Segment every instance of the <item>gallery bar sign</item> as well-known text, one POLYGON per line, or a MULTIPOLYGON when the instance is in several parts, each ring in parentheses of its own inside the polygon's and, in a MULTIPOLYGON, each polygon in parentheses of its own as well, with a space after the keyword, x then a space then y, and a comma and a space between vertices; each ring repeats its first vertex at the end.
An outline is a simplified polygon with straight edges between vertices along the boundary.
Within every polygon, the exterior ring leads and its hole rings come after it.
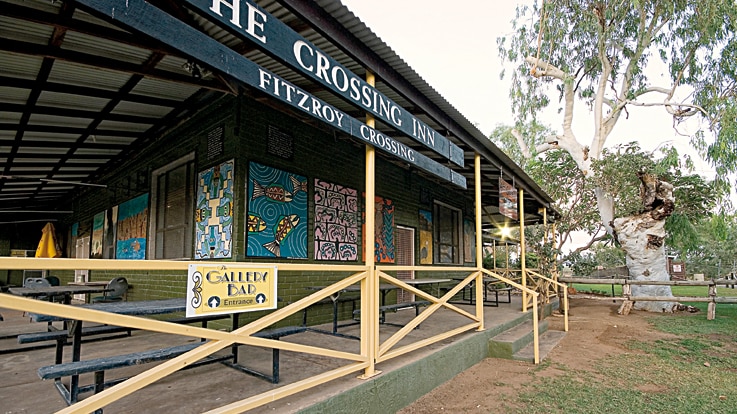
POLYGON ((466 188, 466 180, 464 176, 422 154, 352 117, 240 55, 228 47, 187 25, 165 12, 142 0, 77 0, 79 4, 116 21, 127 27, 156 39, 209 66, 292 106, 364 142, 462 188, 466 188))
POLYGON ((277 289, 277 268, 273 266, 230 266, 222 265, 190 264, 188 268, 187 299, 186 316, 191 317, 205 315, 214 315, 273 309, 277 307, 276 295, 277 289))
POLYGON ((360 107, 420 143, 459 166, 464 167, 464 158, 463 151, 441 134, 434 130, 331 57, 322 51, 278 19, 269 14, 259 6, 247 0, 184 0, 188 3, 200 10, 204 15, 242 39, 249 40, 284 63, 305 74, 346 100, 360 107))

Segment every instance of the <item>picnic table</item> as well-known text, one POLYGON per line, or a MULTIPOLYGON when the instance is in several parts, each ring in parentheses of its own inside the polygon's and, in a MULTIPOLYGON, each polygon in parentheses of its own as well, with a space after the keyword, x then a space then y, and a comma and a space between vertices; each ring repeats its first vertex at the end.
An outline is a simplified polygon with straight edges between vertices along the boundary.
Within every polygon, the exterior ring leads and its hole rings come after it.
MULTIPOLYGON (((333 306, 333 315, 332 332, 325 332, 338 336, 343 336, 355 339, 357 339, 357 337, 350 335, 345 335, 338 333, 338 328, 357 324, 360 322, 353 321, 342 324, 338 324, 338 318, 339 312, 338 305, 341 299, 340 298, 343 293, 354 292, 359 292, 360 294, 361 289, 360 285, 350 285, 340 290, 329 296, 333 306)), ((380 284, 379 289, 381 293, 381 305, 384 305, 387 295, 390 291, 398 289, 397 285, 390 284, 380 284)), ((316 291, 320 291, 328 286, 309 286, 305 289, 316 291)), ((348 299, 354 303, 354 307, 353 311, 355 312, 355 301, 360 299, 360 297, 348 299)), ((306 310, 305 308, 304 320, 304 324, 306 324, 306 310)))
MULTIPOLYGON (((102 311, 121 315, 146 316, 168 314, 186 311, 186 298, 175 298, 173 299, 124 302, 100 303, 79 305, 80 308, 102 311)), ((83 329, 83 320, 69 320, 60 317, 40 314, 31 314, 31 320, 38 322, 68 321, 68 335, 72 340, 72 362, 80 361, 81 356, 83 329)), ((58 378, 56 382, 57 388, 69 404, 77 401, 80 391, 78 374, 70 375, 70 385, 68 389, 58 378)), ((56 363, 61 364, 62 352, 61 347, 57 347, 56 363)), ((100 287, 88 286, 73 286, 77 289, 82 288, 95 289, 100 287)), ((237 324, 237 316, 233 316, 234 324, 237 324)), ((75 292, 75 289, 67 289, 71 292, 75 292)), ((237 346, 232 352, 237 352, 237 346)))
MULTIPOLYGON (((495 287, 501 283, 498 279, 484 276, 482 279, 483 287, 483 306, 498 307, 500 303, 511 303, 511 292, 512 288, 503 283, 501 287, 495 287), (506 300, 501 300, 498 293, 506 293, 507 297, 506 300), (494 300, 489 299, 489 292, 494 293, 494 300)), ((475 279, 462 289, 462 303, 466 303, 471 305, 475 304, 475 279), (468 293, 468 299, 466 299, 466 293, 468 293)), ((462 281, 462 278, 454 278, 455 281, 462 281)))
POLYGON ((407 284, 414 286, 429 285, 432 287, 434 284, 436 296, 440 296, 440 284, 450 282, 452 281, 452 279, 446 278, 435 279, 433 278, 424 278, 420 279, 404 279, 401 281, 407 284))
MULTIPOLYGON (((339 312, 338 305, 341 301, 341 295, 344 293, 361 291, 360 285, 351 285, 336 292, 329 297, 333 306, 333 310, 332 331, 325 331, 324 333, 355 339, 361 339, 351 335, 346 335, 338 332, 339 328, 358 324, 361 321, 355 320, 360 314, 360 309, 355 309, 355 301, 360 299, 360 297, 352 298, 347 300, 354 302, 353 310, 354 320, 340 324, 338 322, 339 312)), ((386 303, 386 298, 389 292, 399 289, 397 285, 386 283, 379 284, 380 298, 380 323, 386 323, 385 313, 390 312, 395 312, 400 309, 413 308, 419 313, 419 308, 430 303, 426 301, 418 301, 404 302, 388 305, 386 303)), ((437 293, 441 283, 450 282, 452 279, 431 279, 417 279, 401 280, 406 283, 415 286, 424 285, 435 285, 437 293)), ((326 288, 328 286, 309 286, 305 289, 318 291, 326 288)), ((306 308, 303 320, 303 325, 307 324, 306 308)), ((310 329, 319 332, 323 332, 316 329, 310 329)))
MULTIPOLYGON (((42 379, 54 379, 57 388, 68 404, 76 402, 80 393, 87 391, 99 392, 107 386, 120 382, 120 380, 106 381, 104 377, 104 371, 113 369, 174 358, 199 346, 202 342, 189 343, 168 348, 156 349, 124 355, 117 355, 89 360, 81 361, 82 321, 72 321, 69 332, 72 337, 72 362, 61 363, 61 357, 57 356, 56 364, 40 368, 39 375, 42 379), (95 384, 83 387, 79 387, 79 375, 88 372, 95 372, 95 384), (61 377, 70 376, 70 385, 68 389, 62 382, 61 377)), ((184 312, 186 308, 186 297, 160 300, 86 304, 78 307, 122 315, 147 316, 184 312)), ((220 356, 210 356, 187 367, 192 367, 214 362, 219 362, 245 373, 262 378, 273 383, 279 383, 279 348, 272 349, 272 370, 271 375, 266 374, 239 364, 237 356, 239 344, 232 344, 230 355, 220 356)), ((202 326, 206 327, 207 321, 231 317, 233 331, 239 326, 238 313, 233 313, 168 319, 169 322, 183 323, 202 322, 202 326)), ((291 326, 259 331, 253 335, 257 337, 278 340, 283 337, 307 331, 307 327, 291 326)), ((32 314, 32 319, 39 322, 65 320, 55 316, 32 314)))
POLYGON ((72 296, 76 294, 83 294, 88 295, 94 293, 102 293, 109 290, 106 285, 102 286, 96 285, 92 286, 78 285, 68 285, 64 286, 25 287, 11 287, 8 289, 9 293, 20 296, 29 297, 56 297, 63 296, 63 303, 67 304, 71 304, 72 296))

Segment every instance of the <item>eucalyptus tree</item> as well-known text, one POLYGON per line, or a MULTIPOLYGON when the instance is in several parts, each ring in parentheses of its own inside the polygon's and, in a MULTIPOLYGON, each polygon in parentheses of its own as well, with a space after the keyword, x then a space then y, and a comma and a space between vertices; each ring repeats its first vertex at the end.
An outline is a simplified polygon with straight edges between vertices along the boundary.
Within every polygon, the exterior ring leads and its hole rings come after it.
POLYGON ((688 249, 673 248, 672 253, 677 255, 686 262, 689 273, 701 273, 710 278, 720 278, 732 273, 737 273, 737 217, 733 214, 715 214, 695 226, 695 231, 698 236, 697 240, 698 248, 688 249))
MULTIPOLYGON (((514 21, 515 33, 511 37, 497 39, 501 56, 513 65, 511 97, 513 110, 520 125, 535 119, 542 109, 558 102, 561 119, 560 130, 546 137, 534 150, 539 153, 559 148, 569 153, 581 173, 588 178, 595 178, 594 161, 602 159, 607 141, 616 125, 631 112, 643 107, 659 107, 672 118, 674 127, 681 128, 686 120, 693 119, 698 123, 698 131, 687 138, 716 169, 720 177, 737 170, 737 37, 737 6, 733 0, 625 0, 621 1, 535 0, 530 7, 519 6, 514 21), (577 106, 584 105, 589 109, 587 136, 574 134, 574 114, 577 106), (650 78, 647 68, 653 64, 663 65, 667 70, 668 77, 650 78)), ((665 279, 669 275, 660 267, 662 243, 642 245, 639 249, 653 248, 655 254, 633 258, 629 238, 642 232, 645 216, 633 217, 617 231, 615 219, 615 195, 596 182, 594 189, 601 224, 610 235, 616 235, 628 254, 628 267, 637 267, 632 277, 646 279, 665 279)), ((648 175, 642 175, 644 188, 662 204, 675 203, 668 184, 648 175)), ((664 221, 669 215, 659 212, 663 204, 645 206, 655 221, 664 221)), ((659 310, 670 307, 668 303, 637 303, 638 307, 659 310)), ((665 236, 658 230, 652 236, 659 239, 665 236)), ((652 294, 651 287, 640 294, 652 294)), ((528 148, 521 152, 533 153, 528 148)))

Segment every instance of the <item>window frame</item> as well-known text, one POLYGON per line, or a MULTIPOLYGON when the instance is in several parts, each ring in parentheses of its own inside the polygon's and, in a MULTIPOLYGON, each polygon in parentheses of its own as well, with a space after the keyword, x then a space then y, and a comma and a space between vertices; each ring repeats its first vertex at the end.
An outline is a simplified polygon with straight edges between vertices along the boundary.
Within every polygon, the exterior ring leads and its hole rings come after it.
POLYGON ((195 166, 195 153, 192 152, 184 156, 152 171, 151 176, 149 230, 148 250, 147 258, 156 260, 158 259, 175 260, 192 260, 193 255, 194 231, 194 184, 193 180, 196 175, 195 166), (184 253, 190 256, 166 258, 156 256, 156 247, 158 236, 157 223, 158 225, 159 181, 160 177, 186 164, 190 164, 191 171, 187 171, 192 176, 187 178, 190 181, 186 187, 186 192, 185 197, 186 203, 184 214, 185 226, 183 245, 184 253))
POLYGON ((461 209, 440 201, 434 200, 433 205, 433 263, 447 265, 463 265, 462 226, 463 217, 461 209), (441 242, 441 228, 444 223, 444 219, 442 218, 441 209, 447 209, 452 215, 451 220, 455 223, 451 223, 452 239, 450 242, 441 242), (451 261, 441 261, 441 246, 450 246, 453 252, 451 261))

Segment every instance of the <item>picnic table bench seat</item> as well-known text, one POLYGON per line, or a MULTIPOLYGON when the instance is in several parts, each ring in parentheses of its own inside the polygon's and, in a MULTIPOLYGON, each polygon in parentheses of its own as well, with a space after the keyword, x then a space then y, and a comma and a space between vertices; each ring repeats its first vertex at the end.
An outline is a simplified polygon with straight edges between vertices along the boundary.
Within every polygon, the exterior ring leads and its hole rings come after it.
MULTIPOLYGON (((16 337, 19 344, 26 344, 50 341, 56 341, 56 355, 55 359, 56 363, 61 363, 63 355, 63 347, 70 344, 71 335, 69 331, 65 329, 63 330, 47 331, 21 334, 16 337)), ((81 331, 81 336, 86 337, 104 335, 104 336, 85 340, 84 342, 90 342, 102 340, 119 338, 131 335, 132 329, 113 325, 98 325, 96 326, 83 327, 81 331)))
MULTIPOLYGON (((396 303, 396 304, 383 305, 379 307, 380 317, 380 323, 386 323, 385 318, 385 314, 388 312, 392 312, 396 313, 398 310, 414 308, 415 310, 415 316, 419 315, 421 307, 428 306, 430 302, 423 300, 418 301, 412 301, 396 303)), ((354 319, 359 317, 361 312, 359 308, 353 311, 354 319)))
MULTIPOLYGON (((38 332, 22 334, 17 336, 18 343, 31 343, 62 339, 63 340, 70 338, 70 334, 67 329, 62 330, 38 332)), ((82 336, 87 336, 112 333, 125 333, 129 336, 132 328, 116 326, 114 325, 100 325, 96 326, 82 327, 82 336)))
POLYGON ((351 303, 351 311, 355 311, 356 307, 356 302, 360 300, 360 296, 345 296, 343 297, 338 297, 335 301, 329 297, 327 297, 303 309, 303 321, 302 325, 307 326, 308 322, 308 318, 307 313, 310 308, 316 305, 329 305, 333 306, 337 304, 346 303, 351 303))

